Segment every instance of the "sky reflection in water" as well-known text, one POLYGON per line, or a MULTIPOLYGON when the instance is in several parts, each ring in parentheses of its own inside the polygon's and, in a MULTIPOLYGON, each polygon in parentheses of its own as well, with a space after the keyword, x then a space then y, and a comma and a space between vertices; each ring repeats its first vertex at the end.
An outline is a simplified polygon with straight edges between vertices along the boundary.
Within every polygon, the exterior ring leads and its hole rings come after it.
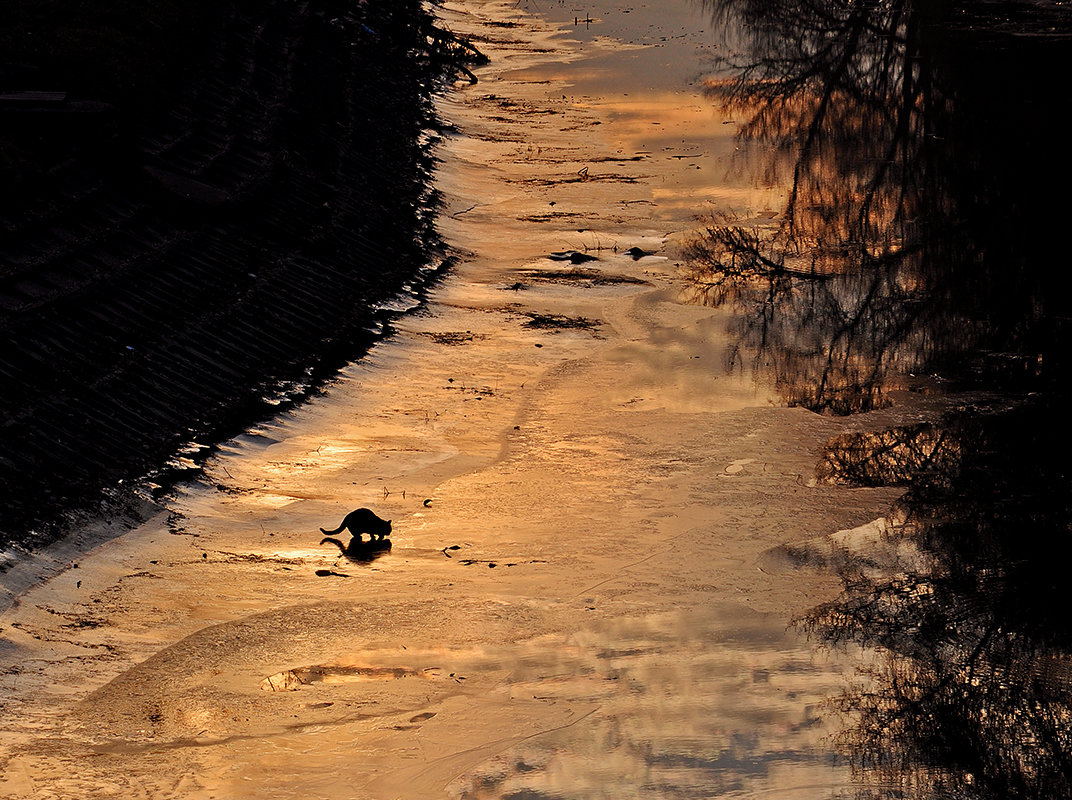
POLYGON ((773 790, 782 798, 830 798, 848 779, 847 771, 836 763, 823 739, 830 734, 819 713, 818 702, 842 685, 842 676, 778 616, 758 614, 743 607, 732 606, 621 621, 579 633, 551 646, 541 639, 526 652, 504 651, 500 657, 510 665, 516 696, 538 696, 549 703, 570 703, 580 710, 590 701, 592 712, 574 724, 531 740, 488 762, 449 787, 454 798, 677 798, 743 795, 753 797, 773 790))

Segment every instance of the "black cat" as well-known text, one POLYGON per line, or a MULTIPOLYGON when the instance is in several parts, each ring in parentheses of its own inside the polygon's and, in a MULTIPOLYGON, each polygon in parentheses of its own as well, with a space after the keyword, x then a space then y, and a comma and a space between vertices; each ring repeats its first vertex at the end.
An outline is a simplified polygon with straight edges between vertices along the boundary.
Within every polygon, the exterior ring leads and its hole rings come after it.
POLYGON ((344 529, 349 531, 356 541, 361 541, 362 533, 368 533, 371 540, 381 540, 391 535, 391 520, 383 520, 368 508, 359 508, 347 514, 338 528, 331 531, 321 528, 321 532, 329 536, 341 533, 344 529))

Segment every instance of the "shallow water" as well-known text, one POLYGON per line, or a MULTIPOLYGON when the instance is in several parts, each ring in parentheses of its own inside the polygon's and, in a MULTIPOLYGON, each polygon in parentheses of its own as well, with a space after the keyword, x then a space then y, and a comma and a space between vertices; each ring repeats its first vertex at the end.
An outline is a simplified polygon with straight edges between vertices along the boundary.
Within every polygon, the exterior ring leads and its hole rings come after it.
MULTIPOLYGON (((749 324, 749 294, 726 294, 717 309, 687 300, 704 294, 680 278, 680 244, 699 206, 726 209, 777 225, 788 197, 784 184, 757 177, 734 135, 744 118, 718 110, 698 79, 711 53, 705 5, 681 1, 652 7, 607 4, 573 26, 564 3, 550 8, 568 34, 510 2, 446 7, 449 25, 480 35, 493 63, 441 101, 441 112, 460 129, 440 150, 443 235, 466 256, 428 304, 314 401, 223 445, 203 476, 172 499, 164 517, 90 552, 4 613, 3 783, 7 796, 527 798, 903 796, 911 786, 963 789, 987 772, 940 759, 940 733, 970 740, 972 719, 1019 719, 1050 701, 1023 729, 1042 740, 1043 721, 1063 719, 1064 653, 1057 614, 1024 631, 1024 586, 1036 587, 1034 610, 1057 608, 1060 591, 1049 572, 1001 572, 1025 553, 1003 551, 1001 537, 973 562, 975 538, 944 546, 935 527, 877 523, 915 478, 919 464, 964 465, 971 485, 986 487, 990 466, 962 458, 964 442, 1003 441, 992 429, 946 419, 947 400, 878 374, 881 391, 844 391, 815 364, 857 364, 857 342, 816 363, 831 321, 813 310, 870 295, 852 281, 822 283, 831 291, 769 293, 792 309, 769 328, 749 324), (318 532, 360 505, 393 520, 392 547, 373 558, 347 559, 318 532), (801 407, 793 383, 830 388, 846 405, 877 398, 868 414, 821 415, 801 407), (914 706, 917 738, 868 724, 928 691, 953 685, 969 691, 927 695, 950 703, 914 706), (1010 629, 1049 649, 1013 668, 999 661, 1010 629), (1012 675, 1029 675, 1035 689, 998 708, 1012 675), (574 271, 547 256, 563 250, 597 257, 574 271), (968 590, 997 575, 982 595, 968 590)), ((934 482, 914 484, 917 515, 962 492, 936 469, 934 482)), ((1058 775, 1063 763, 1026 750, 1014 756, 1058 775)), ((1010 407, 976 386, 957 402, 1010 407)), ((975 759, 1000 772, 1010 761, 975 759)), ((1015 464, 1040 445, 1028 439, 1015 464)))
POLYGON ((620 620, 572 634, 562 640, 529 642, 502 664, 511 672, 512 692, 552 703, 566 701, 578 707, 578 720, 512 748, 450 784, 448 794, 456 798, 559 798, 769 796, 792 798, 831 798, 850 781, 846 767, 837 763, 826 739, 832 728, 823 720, 822 699, 840 688, 844 676, 797 634, 787 630, 781 615, 759 614, 741 605, 620 620))

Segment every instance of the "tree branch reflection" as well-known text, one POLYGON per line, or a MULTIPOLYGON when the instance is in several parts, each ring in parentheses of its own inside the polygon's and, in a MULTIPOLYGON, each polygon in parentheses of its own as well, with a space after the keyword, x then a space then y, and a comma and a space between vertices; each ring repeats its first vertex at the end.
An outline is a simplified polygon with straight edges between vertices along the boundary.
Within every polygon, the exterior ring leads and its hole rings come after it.
POLYGON ((1068 177, 1068 160, 1048 158, 1049 92, 1056 84, 1037 85, 1038 97, 1023 102, 1023 77, 1036 81, 1056 67, 1058 51, 1032 43, 989 49, 949 28, 958 9, 947 3, 917 5, 907 0, 876 2, 709 0, 706 4, 717 23, 739 33, 718 68, 729 77, 710 85, 710 95, 746 121, 740 129, 742 144, 752 160, 763 158, 763 181, 787 186, 787 203, 777 216, 736 217, 727 212, 710 217, 685 249, 697 296, 708 304, 737 303, 747 310, 738 335, 756 349, 790 404, 841 414, 881 407, 902 375, 935 371, 963 380, 1053 381, 1063 372, 1064 350, 1051 345, 1068 331, 1053 308, 1067 309, 1067 275, 1041 276, 1038 264, 1055 257, 1054 238, 1037 232, 1041 223, 1064 224, 1047 208, 1054 171, 1068 177), (1011 155, 1004 124, 977 131, 975 123, 997 100, 1022 113, 1023 147, 1011 155), (1025 192, 1037 202, 1028 213, 1025 192))
POLYGON ((838 568, 845 586, 841 596, 799 621, 821 643, 864 647, 867 679, 839 701, 850 722, 844 736, 861 798, 1051 798, 1072 796, 1072 635, 1066 572, 1072 556, 1072 433, 1067 423, 1070 279, 1062 194, 1072 181, 1072 167, 1058 117, 1072 43, 1072 10, 1055 4, 888 0, 706 0, 712 18, 731 34, 710 94, 742 120, 741 145, 767 184, 786 186, 786 204, 776 214, 755 210, 711 217, 686 250, 698 298, 739 307, 740 350, 753 349, 758 369, 767 370, 790 404, 842 415, 887 405, 892 389, 920 388, 922 374, 993 391, 1004 400, 988 408, 966 408, 935 424, 918 424, 832 439, 818 468, 817 480, 859 486, 905 486, 906 494, 878 540, 853 534, 787 553, 799 562, 838 568))
MULTIPOLYGON (((936 798, 1072 797, 1072 620, 1068 616, 1067 566, 1072 553, 1069 470, 1052 470, 1050 458, 1068 458, 1069 433, 1029 423, 1054 420, 1064 410, 1039 402, 990 416, 958 415, 926 433, 926 457, 911 466, 912 476, 892 534, 907 557, 878 571, 850 558, 842 569, 845 587, 840 597, 799 621, 812 636, 833 645, 858 644, 874 651, 868 682, 843 696, 838 704, 853 722, 842 738, 862 787, 858 797, 936 798)), ((905 473, 887 468, 907 453, 919 455, 920 428, 903 430, 901 455, 892 432, 879 444, 861 437, 854 458, 844 459, 854 442, 844 438, 831 443, 838 456, 827 460, 827 478, 874 486, 884 474, 899 482, 905 473), (851 466, 845 474, 830 465, 840 459, 851 466)))

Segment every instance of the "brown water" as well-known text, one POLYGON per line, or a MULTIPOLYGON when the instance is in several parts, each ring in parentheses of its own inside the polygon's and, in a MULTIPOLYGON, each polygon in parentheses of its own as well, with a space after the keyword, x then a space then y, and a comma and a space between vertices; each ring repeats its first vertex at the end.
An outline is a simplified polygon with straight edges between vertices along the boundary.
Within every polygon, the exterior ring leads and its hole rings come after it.
MULTIPOLYGON (((51 579, 22 593, 4 616, 2 753, 4 797, 349 797, 406 798, 839 797, 853 781, 829 737, 838 728, 825 703, 845 685, 844 659, 818 650, 788 623, 837 592, 836 580, 775 557, 785 544, 860 525, 882 514, 899 490, 840 487, 813 480, 822 443, 857 424, 791 408, 741 356, 727 330, 731 312, 688 303, 677 249, 699 205, 768 210, 782 195, 734 172, 734 126, 703 98, 698 80, 705 45, 697 10, 683 1, 625 12, 608 6, 577 37, 509 2, 448 5, 443 13, 454 30, 480 36, 492 64, 440 102, 440 112, 460 131, 440 147, 444 234, 464 255, 457 271, 401 329, 313 401, 224 445, 202 480, 186 488, 156 520, 84 554, 51 579), (393 520, 392 547, 364 560, 347 560, 317 532, 361 505, 393 520), (580 251, 599 259, 577 265, 547 258, 559 251, 580 251), (654 79, 652 57, 673 65, 654 79)), ((839 538, 838 547, 865 551, 873 544, 860 534, 839 538)))

